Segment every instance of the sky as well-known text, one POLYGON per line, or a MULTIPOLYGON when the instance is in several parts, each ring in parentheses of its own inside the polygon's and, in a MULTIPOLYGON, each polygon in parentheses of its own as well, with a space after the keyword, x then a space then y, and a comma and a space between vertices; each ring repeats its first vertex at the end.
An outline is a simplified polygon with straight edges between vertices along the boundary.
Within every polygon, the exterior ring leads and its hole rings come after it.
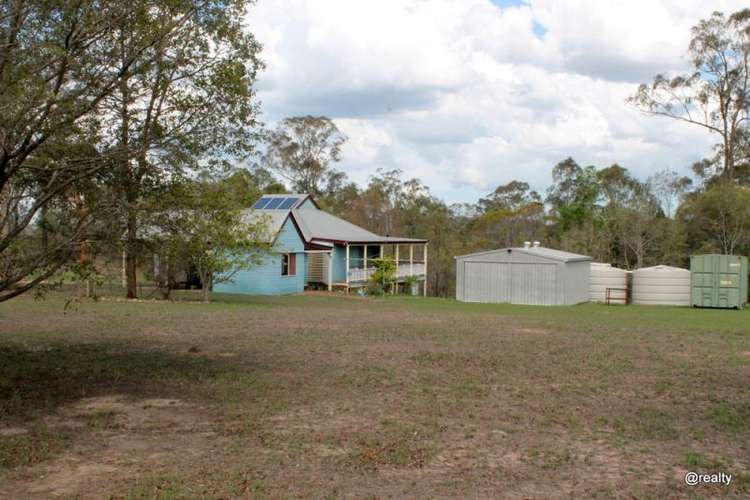
POLYGON ((449 203, 474 202, 510 180, 523 180, 542 192, 550 184, 552 166, 570 155, 580 164, 605 167, 617 162, 642 179, 665 168, 687 174, 692 163, 709 155, 718 138, 688 124, 647 116, 625 102, 641 83, 650 81, 656 73, 675 74, 691 69, 687 51, 691 27, 716 10, 731 13, 745 6, 742 2, 685 0, 668 1, 548 0, 511 1, 471 0, 258 0, 248 13, 248 25, 264 47, 261 56, 266 65, 257 85, 263 120, 270 127, 286 116, 328 115, 348 138, 338 168, 362 186, 377 169, 399 169, 427 185, 433 194, 449 203))

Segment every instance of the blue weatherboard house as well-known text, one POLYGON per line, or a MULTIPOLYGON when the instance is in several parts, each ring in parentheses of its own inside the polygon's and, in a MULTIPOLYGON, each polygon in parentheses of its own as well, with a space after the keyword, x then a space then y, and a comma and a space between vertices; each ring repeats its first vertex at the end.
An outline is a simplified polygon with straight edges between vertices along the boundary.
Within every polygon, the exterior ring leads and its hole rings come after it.
POLYGON ((397 264, 396 280, 401 286, 405 283, 426 293, 427 240, 377 235, 342 219, 322 211, 313 198, 306 194, 266 194, 246 213, 247 217, 262 218, 268 229, 267 243, 272 243, 272 249, 260 265, 237 273, 232 282, 215 285, 214 291, 226 293, 259 294, 283 294, 303 292, 306 287, 348 290, 366 285, 374 270, 371 260, 383 256, 392 258, 397 264))

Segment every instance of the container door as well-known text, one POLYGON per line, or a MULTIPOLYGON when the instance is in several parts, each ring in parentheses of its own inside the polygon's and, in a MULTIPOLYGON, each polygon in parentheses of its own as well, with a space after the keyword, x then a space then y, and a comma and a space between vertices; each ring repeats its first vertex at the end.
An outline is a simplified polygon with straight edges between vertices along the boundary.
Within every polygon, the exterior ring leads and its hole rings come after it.
POLYGON ((716 285, 716 271, 711 260, 705 256, 695 256, 691 258, 692 284, 692 303, 694 306, 707 307, 712 307, 716 301, 717 288, 716 285))
POLYGON ((740 299, 741 263, 739 258, 732 256, 723 256, 717 260, 718 266, 717 302, 715 306, 726 308, 740 307, 740 299))

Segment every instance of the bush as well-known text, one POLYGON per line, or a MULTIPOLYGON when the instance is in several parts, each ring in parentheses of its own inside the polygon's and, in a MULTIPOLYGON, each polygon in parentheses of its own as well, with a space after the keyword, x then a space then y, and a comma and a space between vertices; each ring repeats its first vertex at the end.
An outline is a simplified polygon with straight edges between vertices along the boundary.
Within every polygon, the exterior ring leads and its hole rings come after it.
POLYGON ((396 265, 394 260, 386 258, 378 258, 373 260, 375 271, 370 278, 368 285, 368 294, 375 295, 381 295, 391 291, 395 283, 396 265))
POLYGON ((383 287, 381 283, 372 281, 369 281, 366 289, 367 295, 378 296, 382 296, 385 292, 383 287))

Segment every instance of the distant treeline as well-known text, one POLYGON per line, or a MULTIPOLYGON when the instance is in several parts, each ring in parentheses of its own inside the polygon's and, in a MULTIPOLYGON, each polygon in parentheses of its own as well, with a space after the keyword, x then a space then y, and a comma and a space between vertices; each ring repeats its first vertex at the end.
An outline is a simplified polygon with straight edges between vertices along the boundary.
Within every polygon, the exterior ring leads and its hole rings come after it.
POLYGON ((454 255, 534 240, 628 268, 657 263, 684 265, 691 252, 749 253, 750 186, 750 8, 730 14, 715 13, 692 28, 688 56, 694 68, 686 75, 657 75, 652 82, 638 87, 628 102, 645 113, 698 126, 717 139, 713 156, 694 165, 694 180, 664 170, 645 180, 634 179, 624 167, 582 167, 569 157, 552 169, 553 182, 546 193, 535 193, 522 179, 500 186, 476 203, 450 206, 433 196, 420 179, 404 179, 399 171, 379 171, 361 188, 335 168, 347 139, 329 117, 291 116, 269 131, 260 122, 255 78, 265 67, 245 14, 251 1, 133 0, 126 2, 72 2, 61 0, 30 0, 0 4, 0 225, 0 303, 46 283, 62 274, 90 283, 98 278, 97 256, 121 256, 127 298, 139 295, 137 269, 155 255, 164 257, 164 273, 153 280, 169 294, 177 266, 193 269, 207 285, 231 278, 238 269, 256 264, 264 253, 263 224, 249 222, 242 213, 261 193, 288 190, 314 194, 325 209, 377 233, 429 238, 429 290, 438 296, 454 293, 454 255))
MULTIPOLYGON (((750 191, 746 186, 746 164, 738 167, 741 172, 730 185, 721 176, 708 174, 702 162, 696 169, 699 174, 695 180, 662 170, 644 181, 636 179, 623 167, 615 165, 599 169, 593 166, 581 167, 570 157, 552 167, 553 183, 544 195, 531 190, 525 181, 513 181, 503 185, 475 203, 449 205, 431 195, 427 186, 417 179, 404 179, 400 171, 378 171, 364 188, 343 181, 341 174, 316 195, 324 209, 379 234, 391 234, 430 239, 429 280, 431 294, 448 297, 454 293, 455 256, 480 250, 522 245, 524 241, 539 240, 543 245, 592 256, 595 261, 606 262, 628 269, 657 264, 686 266, 690 253, 709 252, 750 255, 750 191)), ((256 188, 261 191, 284 190, 266 171, 256 178, 266 180, 256 188)))

